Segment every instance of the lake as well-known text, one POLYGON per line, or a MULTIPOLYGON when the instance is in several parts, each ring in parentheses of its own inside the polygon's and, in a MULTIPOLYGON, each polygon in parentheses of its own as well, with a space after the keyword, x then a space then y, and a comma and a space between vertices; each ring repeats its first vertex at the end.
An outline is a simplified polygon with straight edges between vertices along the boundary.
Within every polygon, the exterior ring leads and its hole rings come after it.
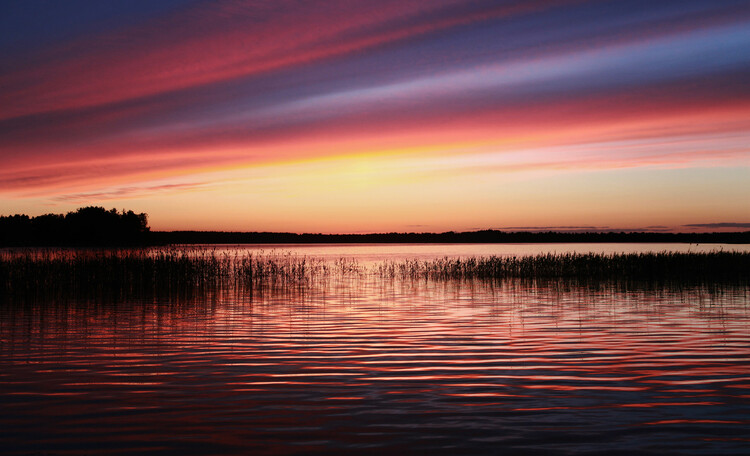
POLYGON ((424 260, 447 257, 452 258, 456 257, 503 256, 514 255, 518 256, 551 253, 596 253, 607 254, 653 252, 696 252, 727 251, 750 252, 750 244, 696 244, 674 243, 534 243, 512 244, 427 244, 285 244, 279 245, 257 244, 223 245, 204 245, 203 248, 226 252, 242 251, 259 252, 283 252, 303 256, 333 260, 340 258, 348 258, 356 260, 361 264, 370 265, 381 261, 424 260))
MULTIPOLYGON (((45 300, 0 300, 0 440, 4 454, 348 454, 352 453, 455 454, 746 454, 750 443, 750 286, 720 285, 583 284, 566 281, 388 279, 365 272, 332 275, 329 279, 304 286, 267 289, 222 288, 182 295, 129 298, 56 296, 45 300)), ((708 251, 718 249, 748 251, 748 246, 664 244, 429 245, 219 246, 226 251, 254 249, 304 255, 332 262, 343 256, 370 267, 379 262, 457 256, 525 254, 556 252, 708 251)))

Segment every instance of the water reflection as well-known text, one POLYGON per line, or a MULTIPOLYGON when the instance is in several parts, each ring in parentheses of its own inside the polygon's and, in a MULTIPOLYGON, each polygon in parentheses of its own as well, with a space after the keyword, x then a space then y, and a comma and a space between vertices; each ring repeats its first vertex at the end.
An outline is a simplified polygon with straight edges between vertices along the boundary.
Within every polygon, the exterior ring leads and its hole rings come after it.
POLYGON ((383 280, 371 275, 348 275, 305 287, 274 289, 213 289, 165 296, 64 298, 4 303, 0 311, 0 438, 7 454, 123 452, 129 454, 314 453, 402 451, 447 454, 569 452, 741 454, 746 449, 750 412, 750 301, 747 286, 643 288, 632 284, 579 284, 568 282, 383 280))

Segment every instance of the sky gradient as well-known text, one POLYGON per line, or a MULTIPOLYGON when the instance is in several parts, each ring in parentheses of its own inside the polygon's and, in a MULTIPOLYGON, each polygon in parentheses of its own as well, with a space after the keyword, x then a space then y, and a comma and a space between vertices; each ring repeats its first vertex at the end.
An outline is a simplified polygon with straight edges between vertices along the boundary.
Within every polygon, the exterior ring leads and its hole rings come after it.
POLYGON ((0 212, 38 215, 92 204, 148 212, 153 229, 327 232, 419 231, 494 229, 562 229, 716 231, 750 230, 750 4, 746 1, 511 1, 393 0, 157 1, 30 0, 2 3, 0 16, 0 212))

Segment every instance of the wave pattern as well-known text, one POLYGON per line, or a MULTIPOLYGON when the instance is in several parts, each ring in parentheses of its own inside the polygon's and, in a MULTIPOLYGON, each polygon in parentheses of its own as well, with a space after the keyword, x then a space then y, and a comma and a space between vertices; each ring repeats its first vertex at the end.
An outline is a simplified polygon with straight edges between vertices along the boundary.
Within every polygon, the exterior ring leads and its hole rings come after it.
POLYGON ((38 303, 0 308, 0 439, 7 454, 50 453, 205 454, 292 454, 403 451, 454 454, 515 454, 609 452, 613 454, 740 454, 747 448, 750 423, 750 300, 747 287, 707 291, 699 288, 651 290, 582 289, 562 282, 530 288, 518 282, 384 280, 373 276, 340 277, 314 289, 259 293, 229 291, 198 301, 38 303))

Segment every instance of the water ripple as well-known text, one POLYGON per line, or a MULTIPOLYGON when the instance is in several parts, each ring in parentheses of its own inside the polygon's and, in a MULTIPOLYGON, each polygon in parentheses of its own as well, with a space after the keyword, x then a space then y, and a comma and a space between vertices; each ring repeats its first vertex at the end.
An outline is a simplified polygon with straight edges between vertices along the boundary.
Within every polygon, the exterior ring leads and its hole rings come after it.
POLYGON ((137 302, 84 305, 48 302, 0 309, 0 437, 6 454, 50 453, 207 454, 335 453, 395 451, 425 453, 579 453, 591 450, 616 454, 742 454, 746 450, 750 411, 750 306, 746 289, 707 293, 701 289, 657 290, 590 290, 573 287, 528 288, 517 283, 390 281, 364 276, 296 293, 227 296, 211 303, 137 302))

